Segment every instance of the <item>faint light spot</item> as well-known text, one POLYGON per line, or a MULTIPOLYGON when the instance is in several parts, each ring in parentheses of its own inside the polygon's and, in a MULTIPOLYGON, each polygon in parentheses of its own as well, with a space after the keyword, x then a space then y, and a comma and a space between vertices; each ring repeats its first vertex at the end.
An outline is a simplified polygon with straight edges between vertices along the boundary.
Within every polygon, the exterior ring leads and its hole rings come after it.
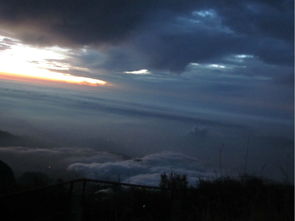
POLYGON ((196 16, 205 17, 211 17, 211 18, 216 16, 216 12, 214 10, 210 9, 208 10, 193 11, 195 12, 191 13, 196 16))
POLYGON ((227 67, 225 65, 213 64, 208 65, 209 68, 224 69, 227 67))
POLYGON ((148 70, 146 69, 142 69, 140 70, 130 71, 126 71, 123 73, 127 74, 142 75, 150 74, 152 73, 148 70))
POLYGON ((236 58, 242 59, 249 58, 253 58, 253 55, 241 54, 235 55, 236 58))

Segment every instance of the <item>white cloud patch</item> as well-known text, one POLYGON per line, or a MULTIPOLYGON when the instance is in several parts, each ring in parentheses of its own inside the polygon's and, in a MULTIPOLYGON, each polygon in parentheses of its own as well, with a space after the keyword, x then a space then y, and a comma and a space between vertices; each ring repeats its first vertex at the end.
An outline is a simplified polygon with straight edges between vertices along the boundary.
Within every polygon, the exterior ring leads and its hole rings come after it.
POLYGON ((209 68, 220 69, 224 69, 227 67, 225 65, 217 64, 209 64, 208 66, 209 68))
POLYGON ((234 56, 237 58, 243 59, 248 58, 252 58, 255 56, 251 55, 243 54, 239 54, 234 56))
POLYGON ((69 166, 68 170, 77 172, 86 177, 96 179, 120 180, 123 182, 147 185, 158 185, 160 180, 160 175, 163 173, 167 173, 174 172, 180 174, 186 174, 190 183, 195 184, 200 178, 207 179, 214 177, 215 174, 204 169, 197 158, 189 156, 184 154, 172 152, 162 152, 148 155, 141 158, 132 159, 113 162, 99 163, 74 163, 69 166))
POLYGON ((70 148, 66 147, 62 148, 32 148, 19 146, 17 147, 0 147, 0 160, 3 160, 14 168, 14 172, 19 173, 29 171, 40 171, 48 173, 58 170, 64 171, 69 165, 77 162, 81 163, 90 164, 94 162, 99 163, 122 161, 127 157, 118 154, 102 151, 97 151, 93 149, 89 148, 70 148))
POLYGON ((74 162, 81 162, 88 163, 97 162, 102 163, 112 161, 120 160, 124 159, 124 157, 120 155, 112 153, 101 151, 97 151, 93 149, 89 148, 71 148, 67 147, 57 148, 34 148, 19 146, 15 146, 17 147, 1 147, 0 149, 0 153, 5 154, 3 153, 8 153, 20 155, 24 156, 27 155, 35 156, 37 157, 42 155, 50 157, 54 156, 59 157, 63 159, 63 161, 71 163, 74 162))
POLYGON ((139 69, 141 70, 130 71, 126 71, 123 73, 127 74, 142 75, 152 74, 151 73, 148 69, 139 69))
POLYGON ((192 15, 196 16, 207 17, 208 17, 212 18, 217 16, 215 10, 209 9, 208 10, 204 10, 194 11, 193 10, 192 15))
POLYGON ((235 55, 230 55, 225 58, 225 61, 233 62, 238 64, 239 63, 244 63, 248 62, 249 65, 249 61, 254 60, 255 56, 250 54, 233 54, 235 55))

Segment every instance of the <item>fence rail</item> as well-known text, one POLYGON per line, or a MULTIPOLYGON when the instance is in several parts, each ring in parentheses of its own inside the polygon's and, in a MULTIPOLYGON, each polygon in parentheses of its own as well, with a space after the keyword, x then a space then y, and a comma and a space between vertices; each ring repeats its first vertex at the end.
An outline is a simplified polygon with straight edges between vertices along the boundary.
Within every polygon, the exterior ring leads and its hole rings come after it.
POLYGON ((85 193, 87 183, 92 183, 108 185, 117 186, 123 186, 130 187, 148 189, 158 190, 163 189, 157 186, 141 185, 126 183, 110 181, 91 179, 77 179, 69 181, 53 184, 42 187, 34 188, 22 191, 9 193, 0 195, 0 200, 7 198, 11 198, 36 192, 46 191, 55 188, 68 186, 69 188, 69 192, 71 195, 75 184, 82 184, 82 197, 85 193))

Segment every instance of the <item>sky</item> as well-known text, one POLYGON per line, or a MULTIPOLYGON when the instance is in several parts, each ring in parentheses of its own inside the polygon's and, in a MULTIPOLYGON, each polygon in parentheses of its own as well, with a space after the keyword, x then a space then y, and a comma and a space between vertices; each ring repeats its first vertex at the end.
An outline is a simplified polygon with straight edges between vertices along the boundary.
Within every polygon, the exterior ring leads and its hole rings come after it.
POLYGON ((12 0, 0 0, 0 130, 34 140, 34 145, 0 146, 0 160, 6 162, 18 173, 28 170, 39 170, 52 174, 62 170, 93 178, 116 179, 112 175, 119 176, 127 182, 155 184, 162 172, 174 170, 179 173, 186 173, 192 181, 200 176, 210 178, 222 175, 234 175, 246 172, 279 180, 286 179, 292 180, 294 155, 294 8, 292 0, 245 0, 241 1, 215 0, 186 1, 176 0, 123 1, 107 0, 53 0, 49 1, 31 0, 24 1, 12 0))

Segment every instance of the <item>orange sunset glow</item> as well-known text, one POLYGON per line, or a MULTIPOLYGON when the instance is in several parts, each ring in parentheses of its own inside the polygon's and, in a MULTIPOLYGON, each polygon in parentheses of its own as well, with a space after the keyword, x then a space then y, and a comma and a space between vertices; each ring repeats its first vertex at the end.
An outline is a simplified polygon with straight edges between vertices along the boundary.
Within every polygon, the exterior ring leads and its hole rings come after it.
POLYGON ((44 74, 46 73, 36 75, 34 74, 24 74, 4 73, 0 73, 0 79, 19 80, 40 80, 57 82, 64 83, 76 84, 80 85, 93 86, 101 86, 106 84, 106 81, 101 80, 92 78, 85 77, 75 76, 68 74, 56 73, 52 73, 44 74))
MULTIPOLYGON (((41 48, 25 45, 18 41, 14 39, 9 39, 15 43, 11 46, 10 44, 8 49, 0 51, 0 79, 23 80, 29 80, 31 81, 36 80, 49 81, 82 85, 93 86, 99 86, 106 85, 107 82, 105 81, 93 78, 79 76, 61 72, 70 72, 70 70, 86 71, 89 69, 82 67, 74 66, 68 63, 66 60, 70 51, 69 49, 54 47, 41 48)), ((0 40, 5 38, 0 36, 0 40)))

